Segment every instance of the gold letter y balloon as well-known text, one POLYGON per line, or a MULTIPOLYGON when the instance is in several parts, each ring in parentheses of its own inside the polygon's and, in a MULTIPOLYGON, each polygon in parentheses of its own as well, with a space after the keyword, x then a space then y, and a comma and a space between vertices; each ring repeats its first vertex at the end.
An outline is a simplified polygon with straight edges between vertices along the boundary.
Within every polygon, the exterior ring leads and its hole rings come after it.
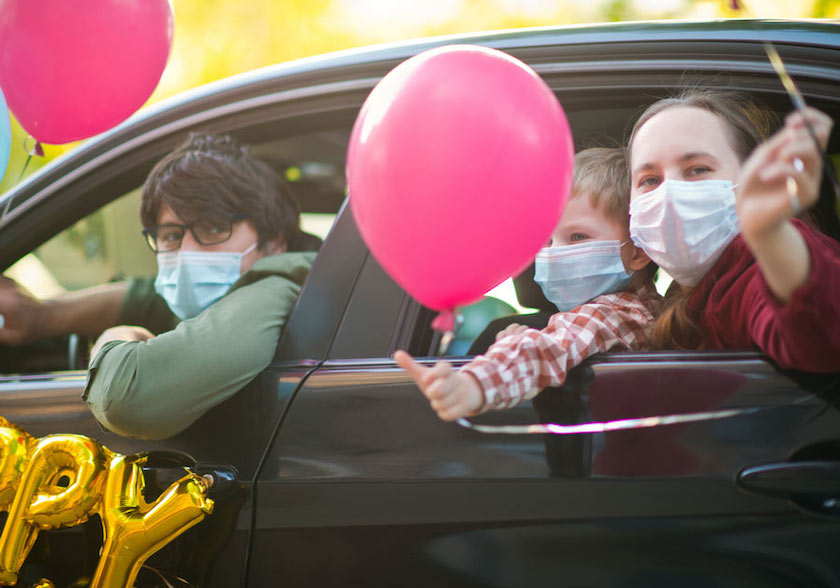
POLYGON ((205 515, 212 512, 213 501, 206 497, 206 486, 202 478, 190 473, 171 485, 154 503, 146 504, 142 495, 144 480, 141 465, 145 460, 144 456, 126 456, 116 455, 111 462, 103 497, 101 512, 104 534, 104 545, 97 569, 91 583, 91 588, 108 588, 132 584, 142 564, 148 557, 186 530, 201 521, 205 515))

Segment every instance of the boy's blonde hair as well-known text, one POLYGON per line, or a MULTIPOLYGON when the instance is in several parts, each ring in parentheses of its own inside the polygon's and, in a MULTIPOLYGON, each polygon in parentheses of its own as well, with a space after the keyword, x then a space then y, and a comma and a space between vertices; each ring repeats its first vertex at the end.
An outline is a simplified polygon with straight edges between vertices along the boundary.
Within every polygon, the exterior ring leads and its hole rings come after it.
MULTIPOLYGON (((576 154, 572 189, 570 198, 588 195, 592 206, 603 213, 605 217, 621 224, 629 230, 630 178, 626 156, 626 150, 622 148, 611 148, 597 147, 583 150, 576 154)), ((639 273, 642 280, 652 282, 658 269, 656 263, 650 262, 639 273)))
POLYGON ((629 225, 630 182, 624 148, 595 147, 581 151, 575 155, 573 183, 570 198, 575 198, 587 193, 593 207, 602 211, 607 218, 629 225))

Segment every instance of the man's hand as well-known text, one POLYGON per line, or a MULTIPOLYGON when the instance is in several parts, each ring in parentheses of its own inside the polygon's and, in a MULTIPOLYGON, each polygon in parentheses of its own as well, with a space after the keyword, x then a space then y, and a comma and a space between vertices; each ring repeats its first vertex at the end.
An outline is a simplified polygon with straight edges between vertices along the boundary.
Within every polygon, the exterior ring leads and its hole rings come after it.
POLYGON ((127 282, 105 284, 62 294, 55 298, 40 300, 12 279, 0 276, 0 314, 2 318, 0 329, 0 345, 21 345, 43 338, 68 335, 74 333, 96 336, 116 324, 127 289, 127 282))
POLYGON ((123 325, 110 328, 104 331, 92 347, 90 355, 92 361, 106 343, 114 340, 125 341, 145 341, 154 337, 152 333, 143 327, 135 326, 127 326, 123 325))
POLYGON ((25 288, 13 280, 0 275, 0 313, 3 317, 3 324, 0 330, 0 344, 17 346, 41 338, 40 328, 43 323, 47 309, 45 304, 33 295, 25 288))
POLYGON ((470 375, 454 370, 449 362, 441 361, 431 368, 420 365, 406 352, 401 350, 394 353, 394 359, 400 367, 407 371, 420 389, 430 402, 431 406, 442 420, 452 421, 462 417, 478 414, 484 405, 484 397, 483 392, 477 381, 470 375))
POLYGON ((519 335, 525 332, 530 327, 514 323, 508 326, 503 330, 497 333, 495 338, 496 342, 505 337, 512 335, 519 335))

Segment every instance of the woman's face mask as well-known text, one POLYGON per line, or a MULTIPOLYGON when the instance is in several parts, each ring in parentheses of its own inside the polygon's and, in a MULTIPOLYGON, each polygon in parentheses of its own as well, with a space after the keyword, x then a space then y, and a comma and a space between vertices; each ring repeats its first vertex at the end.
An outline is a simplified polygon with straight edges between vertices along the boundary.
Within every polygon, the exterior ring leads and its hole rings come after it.
POLYGON ((734 148, 727 122, 715 113, 695 106, 681 105, 667 108, 650 117, 636 130, 630 147, 631 178, 630 231, 632 240, 681 285, 693 286, 708 272, 738 232, 734 204, 733 179, 738 177, 741 166, 740 159, 734 148))
POLYGON ((735 206, 734 185, 728 180, 702 180, 689 182, 672 180, 665 180, 654 190, 637 196, 630 202, 630 235, 635 245, 643 249, 648 256, 681 285, 694 286, 711 268, 739 231, 735 206))
POLYGON ((241 275, 242 258, 256 248, 256 242, 242 252, 216 252, 179 250, 157 254, 158 272, 155 282, 155 291, 163 297, 174 314, 183 320, 194 317, 222 297, 241 275))

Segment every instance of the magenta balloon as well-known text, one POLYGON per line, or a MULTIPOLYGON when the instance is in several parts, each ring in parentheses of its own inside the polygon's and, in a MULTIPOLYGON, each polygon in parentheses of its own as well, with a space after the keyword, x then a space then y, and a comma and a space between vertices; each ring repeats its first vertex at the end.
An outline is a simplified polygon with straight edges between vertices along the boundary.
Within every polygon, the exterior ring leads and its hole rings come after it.
POLYGON ((103 132, 127 118, 145 102, 154 90, 166 65, 173 36, 173 15, 170 0, 0 0, 0 85, 4 90, 9 107, 25 130, 36 139, 45 143, 59 144, 81 139, 103 132))
POLYGON ((384 77, 369 95, 356 120, 349 143, 347 171, 350 204, 362 237, 375 257, 396 282, 424 305, 440 310, 469 303, 526 266, 549 237, 564 208, 572 180, 574 146, 566 117, 555 95, 534 71, 508 54, 482 47, 459 45, 429 50, 405 61, 384 77))

